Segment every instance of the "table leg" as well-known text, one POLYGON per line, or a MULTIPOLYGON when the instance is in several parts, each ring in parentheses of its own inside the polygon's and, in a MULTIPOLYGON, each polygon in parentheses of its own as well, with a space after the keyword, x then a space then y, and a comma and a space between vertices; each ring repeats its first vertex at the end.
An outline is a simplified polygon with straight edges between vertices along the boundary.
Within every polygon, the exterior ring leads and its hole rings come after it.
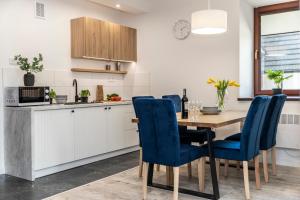
POLYGON ((153 176, 154 164, 149 164, 148 169, 148 175, 147 184, 148 186, 152 186, 153 184, 153 176))
POLYGON ((213 147, 212 140, 212 135, 211 131, 207 131, 207 140, 208 150, 210 167, 212 180, 213 192, 216 199, 218 199, 220 198, 218 182, 217 176, 216 165, 215 160, 213 147))

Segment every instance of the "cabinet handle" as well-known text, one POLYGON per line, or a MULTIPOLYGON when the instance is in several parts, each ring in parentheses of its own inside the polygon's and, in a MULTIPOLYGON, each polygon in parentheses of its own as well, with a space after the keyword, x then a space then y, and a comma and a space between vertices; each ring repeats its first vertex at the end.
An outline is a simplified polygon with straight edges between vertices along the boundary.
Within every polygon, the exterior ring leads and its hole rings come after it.
POLYGON ((108 110, 111 110, 111 107, 109 107, 108 110))
POLYGON ((106 107, 103 109, 107 110, 109 108, 106 107))
POLYGON ((71 113, 74 113, 76 111, 72 110, 71 113))

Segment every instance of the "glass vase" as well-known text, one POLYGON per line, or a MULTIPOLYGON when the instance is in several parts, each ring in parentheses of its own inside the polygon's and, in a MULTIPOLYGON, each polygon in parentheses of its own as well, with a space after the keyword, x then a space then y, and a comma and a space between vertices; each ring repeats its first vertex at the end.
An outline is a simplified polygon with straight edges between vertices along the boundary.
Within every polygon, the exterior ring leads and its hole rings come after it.
POLYGON ((223 111, 225 107, 225 100, 226 90, 217 90, 217 105, 219 109, 223 111))

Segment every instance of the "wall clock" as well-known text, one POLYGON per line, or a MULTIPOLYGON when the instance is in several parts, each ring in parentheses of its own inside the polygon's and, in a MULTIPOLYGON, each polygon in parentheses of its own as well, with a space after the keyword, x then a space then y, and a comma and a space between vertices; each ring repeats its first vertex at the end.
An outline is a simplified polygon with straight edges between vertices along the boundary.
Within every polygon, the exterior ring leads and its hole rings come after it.
POLYGON ((190 34, 191 32, 191 25, 189 21, 185 20, 178 20, 174 25, 173 29, 173 33, 176 39, 183 40, 187 38, 190 34))

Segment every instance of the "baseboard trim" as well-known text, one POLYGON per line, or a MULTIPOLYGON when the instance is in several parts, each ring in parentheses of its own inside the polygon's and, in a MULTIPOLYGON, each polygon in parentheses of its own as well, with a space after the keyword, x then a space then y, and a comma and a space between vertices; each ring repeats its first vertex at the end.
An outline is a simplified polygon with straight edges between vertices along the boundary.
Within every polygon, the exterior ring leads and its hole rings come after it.
POLYGON ((121 155, 135 151, 139 150, 139 146, 135 146, 133 147, 132 147, 116 151, 99 155, 92 157, 80 160, 75 161, 68 163, 52 167, 40 170, 37 170, 33 172, 34 176, 32 181, 33 181, 37 178, 45 176, 56 173, 67 170, 77 167, 95 162, 109 158, 121 155))

